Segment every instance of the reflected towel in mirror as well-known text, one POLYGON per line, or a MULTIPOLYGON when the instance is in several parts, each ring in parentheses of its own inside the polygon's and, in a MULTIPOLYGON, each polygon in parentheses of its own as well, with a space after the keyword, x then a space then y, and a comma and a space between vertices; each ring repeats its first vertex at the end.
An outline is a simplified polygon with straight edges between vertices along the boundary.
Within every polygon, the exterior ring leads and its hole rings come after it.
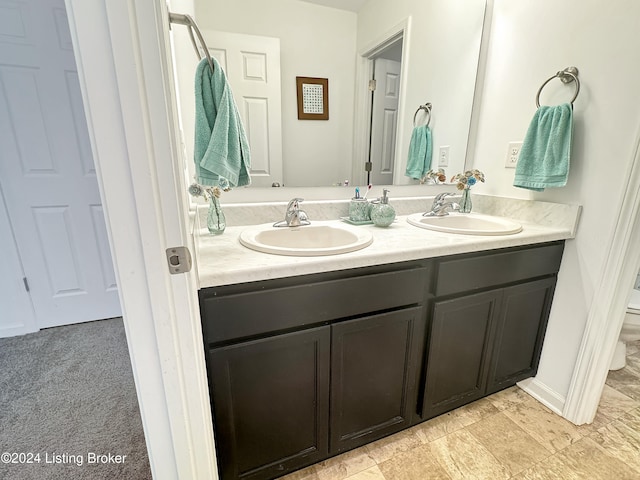
POLYGON ((411 138, 405 175, 413 179, 420 180, 431 167, 432 155, 432 148, 431 131, 429 127, 425 125, 414 127, 411 138))
POLYGON ((248 141, 229 85, 222 69, 217 61, 213 57, 214 69, 213 74, 205 57, 198 65, 195 78, 195 131, 194 154, 197 182, 207 186, 219 186, 221 177, 226 178, 232 187, 250 185, 250 153, 248 141))

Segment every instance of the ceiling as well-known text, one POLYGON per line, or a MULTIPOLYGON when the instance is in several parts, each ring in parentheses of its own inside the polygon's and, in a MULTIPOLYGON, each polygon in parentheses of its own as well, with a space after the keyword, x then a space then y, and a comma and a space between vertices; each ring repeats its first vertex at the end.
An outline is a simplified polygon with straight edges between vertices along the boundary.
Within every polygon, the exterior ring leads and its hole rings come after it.
POLYGON ((355 12, 358 12, 362 6, 366 3, 367 0, 300 0, 306 2, 329 7, 355 12))

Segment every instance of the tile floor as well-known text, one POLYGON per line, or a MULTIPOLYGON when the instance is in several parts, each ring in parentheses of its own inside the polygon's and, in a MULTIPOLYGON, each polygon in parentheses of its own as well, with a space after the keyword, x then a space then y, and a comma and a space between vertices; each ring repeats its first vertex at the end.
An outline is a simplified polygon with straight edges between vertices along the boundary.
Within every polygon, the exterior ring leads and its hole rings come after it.
POLYGON ((591 425, 576 426, 555 414, 517 387, 513 387, 381 440, 285 476, 281 480, 414 480, 501 479, 530 480, 537 479, 640 480, 640 342, 628 346, 626 368, 609 374, 595 421, 591 425))

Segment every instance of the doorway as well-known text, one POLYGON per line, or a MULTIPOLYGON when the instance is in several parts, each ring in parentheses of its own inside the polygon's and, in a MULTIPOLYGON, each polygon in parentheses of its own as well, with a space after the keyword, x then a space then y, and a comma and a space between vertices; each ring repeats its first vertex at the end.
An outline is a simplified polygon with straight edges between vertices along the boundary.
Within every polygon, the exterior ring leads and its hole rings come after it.
MULTIPOLYGON (((0 163, 0 207, 5 215, 0 233, 3 244, 12 244, 17 266, 9 273, 14 283, 22 284, 28 298, 19 308, 9 308, 10 315, 0 320, 0 336, 18 335, 44 328, 119 316, 121 311, 94 163, 83 106, 77 70, 64 3, 59 0, 30 1, 19 3, 9 0, 0 0, 3 21, 0 21, 0 108, 0 143, 3 159, 0 163), (21 316, 33 318, 25 323, 21 316)), ((7 303, 22 301, 16 298, 7 298, 7 303)))
POLYGON ((403 41, 404 36, 401 32, 385 42, 374 52, 368 57, 372 74, 370 83, 371 97, 371 107, 369 127, 369 153, 366 165, 367 179, 367 184, 384 185, 393 185, 396 148, 402 65, 403 41))

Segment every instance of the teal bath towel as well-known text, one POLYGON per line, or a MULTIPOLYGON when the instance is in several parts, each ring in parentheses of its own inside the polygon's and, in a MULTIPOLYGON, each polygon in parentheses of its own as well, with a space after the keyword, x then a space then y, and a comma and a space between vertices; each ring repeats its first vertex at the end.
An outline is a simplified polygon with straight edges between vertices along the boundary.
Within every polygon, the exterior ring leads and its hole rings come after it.
POLYGON ((214 70, 213 74, 205 57, 198 65, 195 78, 195 129, 194 158, 197 182, 207 186, 219 186, 221 177, 227 179, 231 187, 250 185, 250 150, 243 126, 236 107, 231 90, 224 73, 217 61, 213 58, 214 70))
POLYGON ((432 148, 431 131, 427 125, 414 127, 411 137, 407 165, 405 175, 413 179, 420 180, 431 167, 432 153, 432 148))
POLYGON ((528 129, 520 151, 513 186, 542 192, 547 187, 562 187, 566 185, 569 171, 573 124, 572 123, 572 107, 569 103, 556 106, 540 106, 534 116, 528 129))

